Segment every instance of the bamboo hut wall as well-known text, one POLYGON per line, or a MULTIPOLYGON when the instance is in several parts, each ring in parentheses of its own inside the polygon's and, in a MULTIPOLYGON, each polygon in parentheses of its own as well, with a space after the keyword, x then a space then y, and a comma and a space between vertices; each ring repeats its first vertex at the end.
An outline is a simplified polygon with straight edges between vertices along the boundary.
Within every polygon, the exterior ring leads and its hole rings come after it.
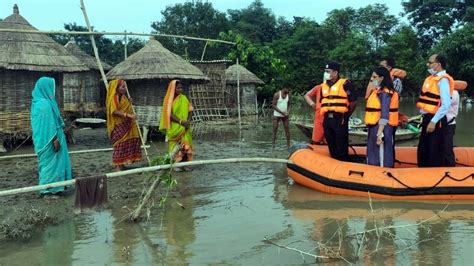
POLYGON ((104 110, 104 105, 105 101, 104 94, 100 91, 105 89, 101 86, 99 72, 94 70, 85 72, 67 73, 64 74, 64 112, 81 113, 96 113, 104 110))
POLYGON ((45 76, 53 77, 56 82, 56 99, 60 108, 62 107, 61 102, 63 97, 62 82, 62 75, 57 73, 51 73, 28 71, 23 71, 1 70, 0 73, 0 134, 29 135, 31 131, 30 122, 30 113, 32 96, 31 94, 36 82, 40 77, 45 76))
POLYGON ((225 62, 209 62, 205 63, 196 62, 192 63, 197 67, 206 75, 210 78, 210 82, 203 84, 191 84, 189 87, 189 95, 194 107, 193 118, 199 120, 209 120, 227 118, 229 117, 225 99, 226 99, 225 92, 226 78, 225 73, 226 67, 225 62))
POLYGON ((160 121, 163 99, 164 99, 169 81, 168 80, 150 79, 144 80, 128 80, 127 84, 131 98, 132 98, 135 110, 138 116, 138 121, 140 125, 149 126, 158 126, 160 121))
POLYGON ((257 104, 256 97, 256 89, 255 84, 245 84, 242 88, 242 93, 241 95, 242 99, 241 104, 242 102, 242 110, 243 108, 245 114, 255 114, 257 109, 256 104, 257 104))
MULTIPOLYGON (((241 109, 246 115, 251 114, 256 114, 256 88, 255 84, 251 83, 245 83, 240 85, 240 98, 241 109)), ((237 84, 227 84, 226 88, 227 94, 226 102, 227 106, 231 109, 230 111, 233 116, 237 114, 237 84)))

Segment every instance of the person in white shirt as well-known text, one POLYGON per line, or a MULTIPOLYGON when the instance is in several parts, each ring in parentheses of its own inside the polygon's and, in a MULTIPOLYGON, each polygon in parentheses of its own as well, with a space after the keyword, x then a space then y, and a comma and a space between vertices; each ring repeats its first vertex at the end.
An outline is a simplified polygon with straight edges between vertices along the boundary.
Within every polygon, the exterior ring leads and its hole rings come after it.
POLYGON ((272 142, 273 148, 275 147, 276 139, 278 128, 280 121, 281 121, 284 127, 287 144, 288 149, 290 146, 290 137, 289 124, 290 102, 290 90, 287 86, 281 90, 275 93, 273 97, 272 104, 274 110, 273 117, 273 137, 272 142))
POLYGON ((429 59, 427 63, 428 71, 431 75, 426 78, 422 88, 420 96, 417 102, 417 106, 420 110, 422 117, 421 132, 418 145, 417 152, 418 167, 436 167, 445 166, 444 155, 446 139, 445 131, 448 123, 446 115, 451 104, 451 94, 454 88, 454 81, 450 75, 446 73, 446 69, 447 59, 443 55, 433 54, 429 59))
POLYGON ((459 105, 460 97, 458 91, 454 89, 451 99, 451 104, 446 115, 448 125, 445 134, 446 134, 445 139, 445 143, 443 155, 444 165, 447 166, 455 166, 456 164, 455 157, 453 149, 454 145, 453 140, 455 132, 456 125, 456 121, 455 119, 458 114, 459 105))

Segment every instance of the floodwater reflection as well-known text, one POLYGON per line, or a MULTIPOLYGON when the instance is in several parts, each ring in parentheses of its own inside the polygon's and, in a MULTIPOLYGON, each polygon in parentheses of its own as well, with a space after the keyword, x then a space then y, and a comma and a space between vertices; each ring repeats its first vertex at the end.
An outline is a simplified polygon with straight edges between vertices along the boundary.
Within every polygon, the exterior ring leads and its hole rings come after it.
POLYGON ((471 202, 439 202, 433 201, 399 202, 337 196, 328 197, 324 194, 297 185, 289 186, 287 203, 295 218, 313 223, 311 238, 316 251, 320 254, 335 257, 339 255, 352 262, 395 264, 395 263, 408 264, 414 263, 447 265, 454 264, 461 264, 474 259, 474 252, 473 234, 459 234, 474 229, 474 207, 471 202))

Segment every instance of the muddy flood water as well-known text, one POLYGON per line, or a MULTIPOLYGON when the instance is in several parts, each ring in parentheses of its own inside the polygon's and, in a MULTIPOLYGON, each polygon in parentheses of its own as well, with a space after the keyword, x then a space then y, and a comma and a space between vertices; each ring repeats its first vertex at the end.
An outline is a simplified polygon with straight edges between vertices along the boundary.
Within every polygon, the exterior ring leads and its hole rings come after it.
MULTIPOLYGON (((285 165, 276 163, 231 163, 195 166, 192 172, 173 173, 178 185, 170 193, 163 209, 159 207, 159 196, 155 196, 155 204, 147 218, 138 223, 130 223, 124 218, 136 205, 142 192, 149 184, 144 181, 150 174, 121 177, 108 180, 109 207, 103 209, 79 213, 73 208, 74 194, 55 200, 40 199, 37 193, 28 193, 0 198, 0 265, 199 265, 218 264, 243 265, 360 264, 400 264, 470 265, 474 260, 474 201, 411 201, 399 202, 323 194, 295 184, 287 177, 285 165)), ((238 124, 209 125, 199 129, 194 138, 195 160, 250 157, 287 158, 288 152, 281 127, 276 149, 272 149, 270 117, 260 117, 258 121, 247 118, 240 132, 238 124)), ((36 158, 0 160, 0 190, 37 184, 36 158)), ((71 155, 75 177, 112 172, 110 152, 71 155)), ((76 130, 77 143, 70 146, 70 150, 110 147, 104 128, 76 130)), ((459 146, 474 146, 473 132, 474 112, 464 104, 459 114, 455 142, 459 146)), ((161 155, 167 150, 162 141, 153 141, 149 152, 154 156, 161 155)), ((306 137, 291 125, 292 143, 306 142, 306 137)), ((304 108, 295 113, 293 120, 311 119, 310 111, 304 108)), ((10 154, 31 153, 33 148, 27 145, 10 154)), ((410 112, 415 115, 413 103, 401 101, 410 112)), ((361 117, 362 107, 355 115, 361 117)))

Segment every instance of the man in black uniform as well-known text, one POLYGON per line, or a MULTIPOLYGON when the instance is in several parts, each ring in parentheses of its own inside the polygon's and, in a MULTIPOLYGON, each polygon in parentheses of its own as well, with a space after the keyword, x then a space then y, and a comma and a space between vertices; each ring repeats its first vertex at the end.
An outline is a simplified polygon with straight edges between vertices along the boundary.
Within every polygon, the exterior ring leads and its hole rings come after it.
POLYGON ((343 161, 350 161, 348 153, 349 138, 348 131, 348 122, 351 115, 355 108, 357 97, 355 88, 349 80, 340 78, 339 74, 340 68, 340 64, 336 62, 330 62, 325 66, 324 75, 324 82, 320 85, 322 86, 321 95, 321 112, 324 116, 323 127, 331 157, 343 161))

